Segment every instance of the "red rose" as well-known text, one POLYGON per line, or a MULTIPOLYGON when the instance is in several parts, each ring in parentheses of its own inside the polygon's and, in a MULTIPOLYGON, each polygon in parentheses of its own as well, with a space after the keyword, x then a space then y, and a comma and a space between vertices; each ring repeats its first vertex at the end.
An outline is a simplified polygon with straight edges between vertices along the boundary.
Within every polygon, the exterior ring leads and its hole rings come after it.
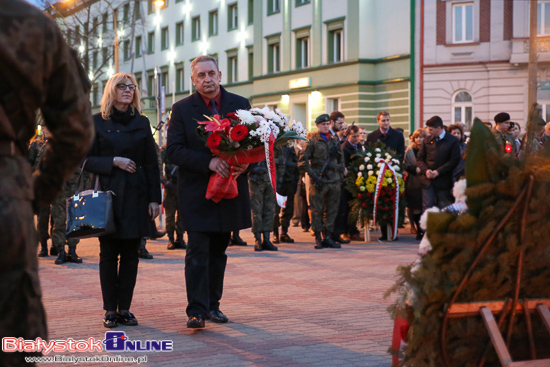
POLYGON ((367 207, 367 204, 366 203, 362 203, 362 207, 365 208, 367 207))
POLYGON ((219 133, 215 132, 214 132, 208 137, 206 145, 211 149, 211 150, 218 147, 222 139, 222 137, 219 133))
POLYGON ((360 199, 362 198, 362 194, 360 192, 358 195, 359 200, 360 199))
POLYGON ((227 115, 228 118, 233 119, 238 119, 235 112, 229 112, 227 115))
POLYGON ((233 141, 237 141, 237 142, 242 140, 247 136, 249 131, 247 127, 243 125, 236 125, 231 129, 230 133, 230 137, 233 141))

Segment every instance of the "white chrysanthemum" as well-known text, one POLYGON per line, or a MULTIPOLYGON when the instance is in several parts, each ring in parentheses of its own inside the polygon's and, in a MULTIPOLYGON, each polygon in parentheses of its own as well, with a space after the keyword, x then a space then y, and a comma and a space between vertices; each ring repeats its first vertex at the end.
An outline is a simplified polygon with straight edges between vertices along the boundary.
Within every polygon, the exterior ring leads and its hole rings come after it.
POLYGON ((237 110, 236 115, 243 124, 249 125, 255 123, 256 121, 252 113, 246 110, 237 110))
POLYGON ((381 163, 378 163, 377 166, 379 169, 381 167, 381 163))
POLYGON ((367 154, 368 157, 372 157, 372 155, 369 151, 367 154))
POLYGON ((364 161, 366 162, 370 161, 370 157, 365 157, 364 161))
POLYGON ((278 115, 276 113, 269 109, 264 108, 264 115, 266 119, 271 120, 277 123, 281 123, 282 121, 278 115))
POLYGON ((264 121, 266 121, 264 117, 261 115, 253 115, 255 120, 257 124, 261 124, 264 121))
POLYGON ((360 191, 364 192, 366 190, 365 186, 360 186, 360 191))
POLYGON ((402 174, 398 173, 396 173, 396 175, 398 178, 402 178, 403 177, 402 174))
POLYGON ((376 164, 377 163, 380 162, 380 158, 378 157, 376 158, 375 159, 376 164))
POLYGON ((358 177, 362 177, 362 172, 359 172, 357 173, 358 177))
POLYGON ((365 167, 364 165, 360 165, 359 168, 360 171, 362 171, 366 168, 365 167))
POLYGON ((380 148, 376 148, 375 151, 376 152, 381 152, 381 149, 380 148))
POLYGON ((400 169, 400 167, 396 165, 394 168, 395 171, 399 171, 400 169))
POLYGON ((373 168, 372 164, 368 164, 367 167, 367 169, 371 170, 373 168))
POLYGON ((389 184, 393 183, 393 179, 391 178, 387 178, 387 183, 389 184))
POLYGON ((382 154, 378 153, 377 152, 376 157, 380 158, 382 156, 380 155, 382 154))
POLYGON ((263 116, 263 114, 264 114, 262 109, 257 108, 254 108, 250 109, 250 112, 254 114, 258 114, 263 116))
POLYGON ((368 170, 368 175, 371 176, 375 173, 371 170, 369 172, 368 170))

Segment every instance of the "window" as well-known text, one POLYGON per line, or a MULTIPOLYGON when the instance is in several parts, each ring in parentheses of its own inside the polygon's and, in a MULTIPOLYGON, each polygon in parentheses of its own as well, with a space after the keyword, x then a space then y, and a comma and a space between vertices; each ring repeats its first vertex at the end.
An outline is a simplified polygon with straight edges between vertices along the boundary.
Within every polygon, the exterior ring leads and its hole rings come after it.
POLYGON ((309 37, 305 37, 303 38, 297 39, 296 44, 296 68, 300 69, 301 68, 305 68, 309 67, 309 37))
POLYGON ((227 73, 228 77, 227 78, 228 83, 234 83, 238 81, 238 60, 237 56, 235 51, 235 53, 230 55, 228 54, 227 73))
POLYGON ((452 11, 453 22, 452 23, 453 27, 452 31, 453 37, 453 43, 458 43, 473 42, 474 25, 473 16, 473 3, 463 3, 461 4, 453 4, 452 11))
POLYGON ((238 8, 237 3, 228 6, 228 31, 234 30, 238 28, 238 8))
POLYGON ((473 100, 471 94, 465 91, 460 91, 455 94, 453 101, 453 118, 452 123, 464 123, 468 131, 471 129, 473 112, 473 100))
POLYGON ((126 40, 128 41, 124 41, 123 50, 124 48, 124 60, 127 61, 131 58, 130 53, 130 41, 126 40))
POLYGON ((300 6, 302 5, 309 4, 310 2, 310 0, 296 0, 296 6, 300 6))
POLYGON ((248 23, 249 25, 253 24, 254 14, 254 0, 248 0, 248 23))
POLYGON ((128 3, 124 5, 123 10, 123 21, 125 24, 129 22, 130 4, 128 3))
POLYGON ((199 16, 192 18, 192 41, 195 41, 200 40, 200 16, 199 16))
POLYGON ((141 5, 139 0, 136 0, 134 3, 134 19, 140 19, 141 17, 141 5))
POLYGON ((91 32, 93 36, 97 36, 98 34, 98 26, 99 22, 98 17, 94 17, 92 22, 93 26, 92 32, 91 32))
POLYGON ((184 41, 183 43, 184 37, 183 39, 184 33, 184 27, 183 22, 180 22, 176 24, 176 46, 181 45, 183 45, 184 41))
POLYGON ((148 96, 154 96, 154 87, 156 90, 155 82, 155 78, 154 71, 149 71, 147 75, 147 88, 148 96))
POLYGON ((162 87, 163 85, 165 94, 168 94, 169 92, 168 84, 169 80, 169 75, 167 70, 161 72, 161 85, 162 87))
POLYGON ((184 89, 184 70, 183 65, 176 67, 176 92, 182 92, 184 89))
POLYGON ((329 31, 328 40, 328 63, 334 63, 343 61, 343 29, 338 29, 340 30, 329 31))
POLYGON ((279 72, 280 70, 280 45, 279 43, 275 43, 268 46, 268 73, 272 73, 279 72))
POLYGON ((136 58, 141 57, 142 55, 142 38, 141 36, 137 36, 135 42, 135 52, 136 58))
POLYGON ((250 47, 248 51, 248 79, 251 80, 253 79, 254 73, 254 56, 253 49, 250 47))
POLYGON ((99 88, 98 83, 94 83, 92 89, 92 105, 97 107, 99 99, 98 96, 99 88))
POLYGON ((102 16, 103 30, 105 33, 108 29, 108 15, 109 14, 105 13, 102 16))
POLYGON ((140 71, 139 73, 135 73, 136 82, 137 88, 141 90, 142 88, 142 74, 140 71))
POLYGON ((148 49, 148 54, 153 54, 155 49, 154 40, 155 42, 155 36, 154 31, 148 33, 148 45, 147 51, 148 49))
POLYGON ((169 31, 168 27, 165 27, 161 29, 161 50, 165 50, 168 49, 169 45, 169 31))
POLYGON ((325 110, 329 112, 336 111, 340 111, 340 99, 338 98, 327 98, 326 102, 326 106, 325 110))
POLYGON ((267 15, 270 15, 281 12, 280 11, 280 0, 267 0, 268 4, 268 11, 267 15))
POLYGON ((103 64, 106 64, 108 60, 108 49, 107 47, 103 47, 102 50, 102 60, 103 64))
POLYGON ((538 1, 537 8, 537 35, 550 35, 550 2, 546 1, 538 1))
POLYGON ((94 51, 92 57, 92 66, 93 70, 97 70, 98 64, 98 52, 96 51, 94 51))
POLYGON ((218 33, 218 12, 216 9, 215 11, 211 11, 209 14, 209 36, 216 36, 218 33))
POLYGON ((78 46, 80 44, 81 36, 80 31, 80 27, 78 24, 75 28, 74 37, 74 44, 78 46))

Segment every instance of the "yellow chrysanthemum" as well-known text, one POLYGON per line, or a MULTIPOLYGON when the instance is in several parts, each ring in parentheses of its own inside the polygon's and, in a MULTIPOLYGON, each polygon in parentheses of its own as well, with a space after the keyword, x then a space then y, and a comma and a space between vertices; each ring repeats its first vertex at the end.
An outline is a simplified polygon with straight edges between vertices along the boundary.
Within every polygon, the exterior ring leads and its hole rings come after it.
POLYGON ((386 178, 387 176, 388 178, 393 176, 392 172, 390 170, 386 170, 384 174, 386 178))
POLYGON ((366 184, 367 184, 375 185, 376 183, 376 179, 377 181, 376 177, 372 176, 369 176, 367 179, 366 184))
POLYGON ((364 177, 358 177, 356 181, 356 186, 362 186, 365 184, 365 180, 364 177))
POLYGON ((374 193, 375 189, 375 185, 371 184, 367 184, 366 187, 367 191, 371 193, 374 193))
POLYGON ((382 183, 381 183, 383 187, 387 187, 388 185, 387 179, 384 178, 382 181, 382 183))

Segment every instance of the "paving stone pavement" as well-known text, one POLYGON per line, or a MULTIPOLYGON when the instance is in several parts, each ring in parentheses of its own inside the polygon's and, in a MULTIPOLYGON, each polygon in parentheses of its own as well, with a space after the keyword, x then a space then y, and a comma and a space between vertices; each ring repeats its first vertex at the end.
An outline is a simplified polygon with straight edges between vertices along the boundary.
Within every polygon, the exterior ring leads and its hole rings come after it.
MULTIPOLYGON (((148 242, 147 248, 154 256, 154 260, 140 260, 138 278, 131 310, 139 320, 139 326, 118 327, 112 331, 125 331, 129 340, 173 340, 173 352, 75 352, 51 353, 47 356, 63 355, 67 357, 98 356, 148 357, 142 365, 165 366, 391 366, 391 357, 386 352, 390 345, 393 324, 386 309, 392 300, 383 298, 383 293, 395 282, 395 267, 415 261, 418 244, 407 228, 401 229, 397 242, 353 242, 338 249, 314 250, 311 235, 294 226, 289 234, 297 240, 295 244, 280 244, 278 252, 254 252, 252 235, 249 230, 240 232, 249 245, 245 247, 229 247, 224 292, 220 309, 231 319, 227 324, 208 323, 204 330, 187 329, 183 250, 167 250, 167 238, 148 242)), ((87 339, 104 340, 106 330, 102 325, 103 315, 98 266, 99 245, 97 239, 85 239, 78 245, 77 252, 85 261, 81 264, 54 265, 55 257, 39 258, 40 275, 48 323, 50 340, 87 339)), ((108 366, 135 366, 137 363, 81 363, 85 365, 108 366)), ((38 366, 68 366, 75 362, 43 363, 38 366)), ((379 236, 378 232, 372 232, 373 240, 379 236)))

